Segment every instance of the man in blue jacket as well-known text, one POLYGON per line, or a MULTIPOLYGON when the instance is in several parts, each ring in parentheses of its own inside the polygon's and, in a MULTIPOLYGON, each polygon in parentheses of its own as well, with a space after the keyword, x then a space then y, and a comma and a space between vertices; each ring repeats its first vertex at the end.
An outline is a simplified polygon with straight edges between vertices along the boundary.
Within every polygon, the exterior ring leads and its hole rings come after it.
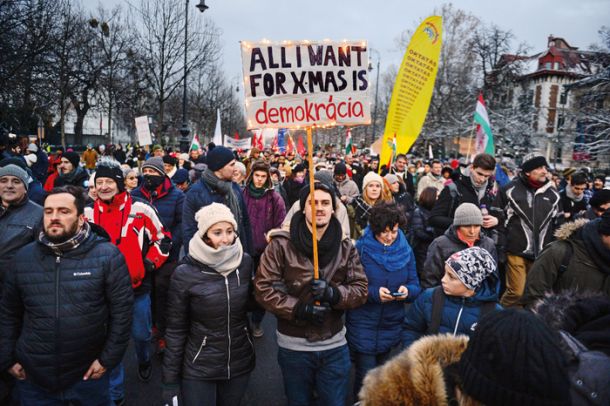
MULTIPOLYGON (((201 208, 215 202, 227 205, 235 217, 238 227, 238 234, 245 252, 252 255, 252 242, 250 222, 247 209, 240 188, 232 179, 236 160, 232 150, 222 146, 216 146, 207 153, 207 168, 203 173, 201 179, 190 189, 185 198, 183 212, 183 239, 188 242, 195 234, 197 230, 197 223, 195 219, 195 213, 201 208)), ((185 244, 184 249, 188 254, 188 244, 185 244)))
POLYGON ((64 402, 97 406, 107 406, 110 402, 107 370, 114 368, 121 360, 129 342, 133 301, 133 292, 123 256, 109 241, 103 230, 86 222, 84 216, 85 199, 81 189, 74 185, 55 189, 46 197, 43 215, 43 231, 38 235, 37 240, 20 249, 15 256, 8 275, 0 308, 0 371, 7 371, 17 379, 19 396, 22 405, 54 404, 64 402))

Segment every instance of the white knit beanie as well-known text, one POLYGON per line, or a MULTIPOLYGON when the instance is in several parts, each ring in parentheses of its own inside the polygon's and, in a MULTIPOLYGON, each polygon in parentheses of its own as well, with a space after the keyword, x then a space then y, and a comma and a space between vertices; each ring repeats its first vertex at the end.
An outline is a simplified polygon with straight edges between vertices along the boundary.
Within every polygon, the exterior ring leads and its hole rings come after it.
POLYGON ((372 171, 369 171, 365 176, 363 180, 363 184, 362 187, 363 193, 369 183, 373 182, 377 182, 378 183, 383 187, 384 181, 383 183, 383 178, 378 174, 372 171))
POLYGON ((201 238, 205 235, 209 228, 215 224, 223 221, 231 223, 237 232, 238 227, 234 217, 230 209, 226 205, 218 203, 212 203, 204 207, 197 211, 195 218, 198 224, 198 234, 201 238))

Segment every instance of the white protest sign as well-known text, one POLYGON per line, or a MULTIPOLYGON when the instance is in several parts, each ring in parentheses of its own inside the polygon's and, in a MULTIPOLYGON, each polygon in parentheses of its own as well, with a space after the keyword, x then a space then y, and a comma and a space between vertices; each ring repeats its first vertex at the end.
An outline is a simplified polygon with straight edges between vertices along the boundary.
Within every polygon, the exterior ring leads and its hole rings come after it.
POLYGON ((227 148, 236 149, 240 149, 244 150, 252 148, 251 147, 251 138, 237 139, 230 137, 225 137, 224 144, 227 148))
POLYGON ((152 144, 152 140, 148 120, 148 116, 141 116, 135 118, 135 123, 136 129, 139 145, 143 146, 152 144))
POLYGON ((273 43, 268 41, 256 42, 241 42, 246 110, 248 129, 263 128, 301 128, 316 125, 353 125, 370 123, 370 113, 368 67, 368 50, 366 41, 332 41, 327 40, 318 42, 304 41, 291 42, 287 41, 273 43))

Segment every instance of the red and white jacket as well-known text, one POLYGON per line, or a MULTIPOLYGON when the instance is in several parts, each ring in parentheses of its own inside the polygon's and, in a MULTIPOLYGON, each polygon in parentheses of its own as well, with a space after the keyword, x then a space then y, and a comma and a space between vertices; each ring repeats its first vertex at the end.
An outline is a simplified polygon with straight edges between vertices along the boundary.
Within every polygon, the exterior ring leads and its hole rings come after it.
POLYGON ((93 207, 86 207, 84 213, 87 220, 100 226, 109 234, 112 243, 116 245, 124 256, 131 277, 133 289, 140 286, 146 275, 144 260, 149 260, 157 270, 167 259, 171 246, 171 234, 164 227, 154 207, 142 201, 132 198, 126 191, 116 195, 109 205, 99 199, 95 201, 93 207))

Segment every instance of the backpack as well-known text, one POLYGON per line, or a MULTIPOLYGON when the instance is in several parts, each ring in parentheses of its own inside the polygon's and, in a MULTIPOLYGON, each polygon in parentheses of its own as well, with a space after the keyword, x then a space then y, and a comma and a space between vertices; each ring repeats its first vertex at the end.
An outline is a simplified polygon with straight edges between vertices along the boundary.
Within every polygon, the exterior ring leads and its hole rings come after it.
MULTIPOLYGON (((445 294, 443 291, 441 286, 437 286, 434 290, 432 297, 432 307, 431 320, 427 330, 428 335, 438 334, 439 332, 442 314, 445 298, 445 294)), ((480 318, 496 309, 496 302, 485 302, 481 307, 480 318)))

